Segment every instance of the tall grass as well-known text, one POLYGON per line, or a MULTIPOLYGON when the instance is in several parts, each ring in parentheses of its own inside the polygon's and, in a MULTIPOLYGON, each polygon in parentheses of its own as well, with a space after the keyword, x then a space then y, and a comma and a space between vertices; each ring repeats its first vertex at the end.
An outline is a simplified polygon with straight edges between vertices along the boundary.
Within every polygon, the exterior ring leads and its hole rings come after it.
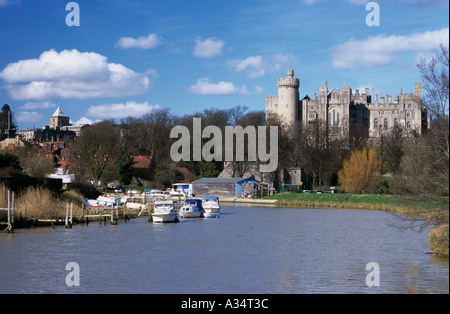
MULTIPOLYGON (((30 187, 16 195, 14 207, 14 217, 16 222, 20 222, 21 219, 30 219, 28 218, 45 220, 50 219, 64 219, 66 214, 66 208, 67 204, 73 203, 73 216, 78 216, 82 214, 82 207, 81 209, 82 198, 74 193, 69 194, 65 193, 61 197, 57 197, 48 190, 41 187, 30 187)), ((7 207, 7 190, 5 186, 1 184, 0 189, 0 207, 5 208, 7 207)))

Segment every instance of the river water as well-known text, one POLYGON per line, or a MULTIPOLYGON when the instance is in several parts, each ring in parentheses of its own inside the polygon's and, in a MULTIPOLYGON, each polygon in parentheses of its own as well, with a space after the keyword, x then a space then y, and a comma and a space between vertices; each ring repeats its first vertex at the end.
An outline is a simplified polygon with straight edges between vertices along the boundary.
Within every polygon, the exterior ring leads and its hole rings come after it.
POLYGON ((88 226, 79 225, 67 230, 63 227, 28 230, 16 230, 14 234, 0 233, 0 293, 77 293, 221 294, 287 294, 332 293, 449 293, 449 261, 429 254, 427 233, 414 230, 401 230, 402 220, 391 214, 377 211, 224 207, 220 219, 202 219, 186 220, 176 224, 161 225, 148 223, 146 219, 137 219, 114 226, 92 223, 88 226), (379 286, 369 287, 365 279, 374 269, 366 270, 366 266, 373 262, 379 265, 379 286), (79 286, 67 286, 66 280, 76 268, 66 268, 67 263, 78 264, 79 286))

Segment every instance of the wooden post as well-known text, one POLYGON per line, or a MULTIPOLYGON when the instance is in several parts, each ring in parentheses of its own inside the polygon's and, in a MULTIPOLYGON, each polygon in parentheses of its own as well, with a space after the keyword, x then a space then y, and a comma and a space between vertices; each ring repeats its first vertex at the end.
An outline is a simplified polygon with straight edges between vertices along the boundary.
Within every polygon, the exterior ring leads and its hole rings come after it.
POLYGON ((147 204, 148 211, 148 215, 149 217, 148 221, 151 222, 153 221, 152 216, 152 209, 154 202, 153 200, 147 204))
POLYGON ((12 192, 12 198, 11 215, 11 233, 14 233, 14 217, 15 195, 13 190, 12 192))
POLYGON ((8 231, 10 231, 11 221, 11 217, 10 200, 10 192, 8 189, 7 196, 7 217, 8 231))
POLYGON ((70 228, 72 227, 70 222, 69 221, 69 205, 67 202, 66 207, 66 212, 65 225, 66 229, 70 228))
POLYGON ((10 233, 14 233, 14 193, 13 191, 11 196, 11 191, 8 191, 8 232, 10 233))
POLYGON ((70 225, 72 228, 73 222, 73 203, 71 203, 70 216, 70 225))

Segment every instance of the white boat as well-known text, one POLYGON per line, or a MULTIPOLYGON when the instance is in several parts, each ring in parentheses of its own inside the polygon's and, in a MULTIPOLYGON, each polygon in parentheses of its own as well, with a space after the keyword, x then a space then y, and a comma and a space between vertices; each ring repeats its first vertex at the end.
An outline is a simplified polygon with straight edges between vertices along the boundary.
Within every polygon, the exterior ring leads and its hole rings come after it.
POLYGON ((203 200, 203 207, 204 211, 203 216, 206 218, 218 218, 220 215, 220 209, 219 198, 215 196, 206 196, 203 200))
POLYGON ((181 218, 197 218, 201 217, 204 212, 202 204, 202 200, 198 199, 189 199, 185 200, 184 204, 180 209, 178 213, 181 218))
POLYGON ((178 220, 176 210, 175 212, 174 206, 174 202, 172 201, 156 201, 154 205, 154 208, 152 214, 153 222, 160 223, 176 222, 178 220))

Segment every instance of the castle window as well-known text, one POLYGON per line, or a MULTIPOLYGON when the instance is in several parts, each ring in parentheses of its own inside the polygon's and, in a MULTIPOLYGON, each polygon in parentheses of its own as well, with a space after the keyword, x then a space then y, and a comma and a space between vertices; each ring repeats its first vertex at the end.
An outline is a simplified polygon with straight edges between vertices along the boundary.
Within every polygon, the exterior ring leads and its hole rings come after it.
POLYGON ((395 128, 399 127, 399 121, 400 120, 396 119, 394 121, 394 127, 397 127, 395 128))
POLYGON ((406 117, 409 118, 413 117, 412 116, 411 112, 409 111, 407 111, 406 117))
POLYGON ((384 128, 388 128, 389 126, 389 121, 390 120, 386 119, 384 121, 384 128))
POLYGON ((411 122, 407 122, 407 129, 411 129, 411 122))
POLYGON ((412 107, 411 103, 409 103, 408 106, 409 109, 413 108, 412 107))
POLYGON ((379 126, 379 121, 380 120, 376 119, 374 121, 374 128, 378 128, 379 126))

